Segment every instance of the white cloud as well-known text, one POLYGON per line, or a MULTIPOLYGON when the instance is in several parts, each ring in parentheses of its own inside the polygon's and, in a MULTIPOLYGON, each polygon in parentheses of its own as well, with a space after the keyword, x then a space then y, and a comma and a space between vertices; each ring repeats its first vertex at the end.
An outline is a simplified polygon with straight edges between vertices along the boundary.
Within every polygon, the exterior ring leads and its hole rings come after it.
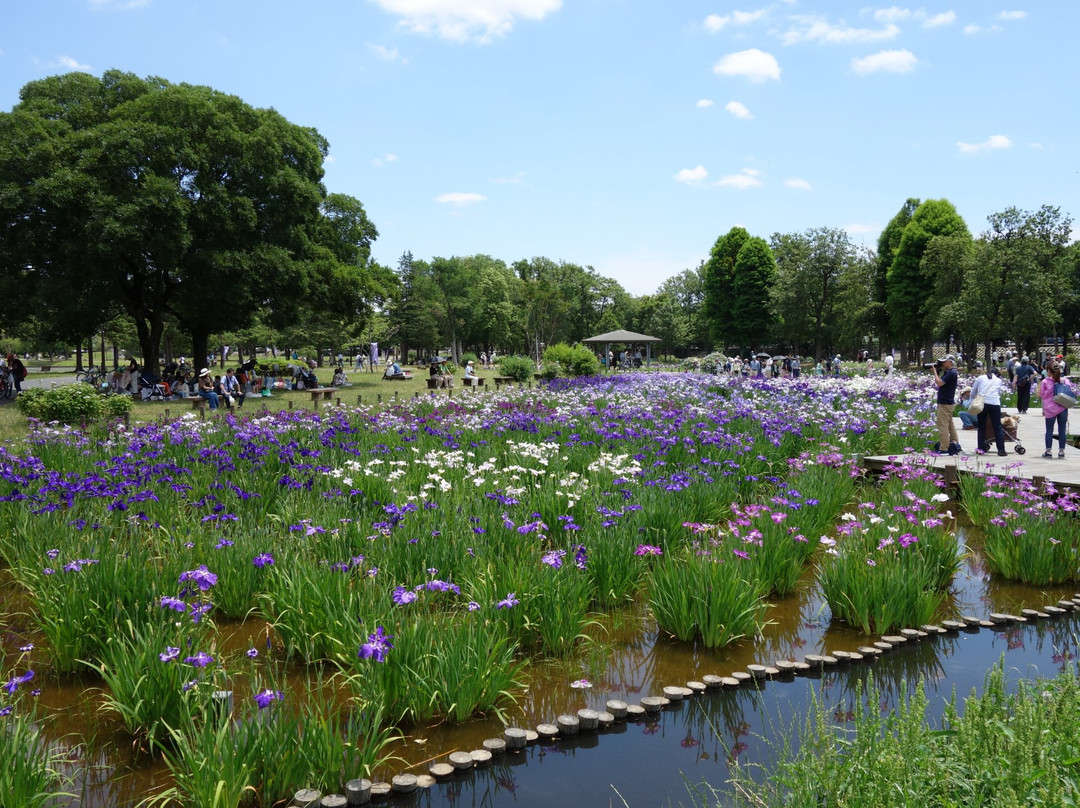
POLYGON ((402 18, 400 24, 405 29, 418 34, 431 35, 458 42, 473 41, 486 42, 497 36, 503 36, 510 32, 518 18, 538 21, 548 14, 561 8, 562 0, 370 0, 386 11, 402 18))
POLYGON ((710 99, 706 99, 702 98, 704 99, 699 99, 696 103, 696 107, 700 109, 714 106, 715 102, 710 99))
POLYGON ((1026 18, 1028 12, 1021 10, 1016 10, 1012 11, 1003 11, 998 13, 995 18, 1002 21, 1009 21, 1020 20, 1026 18))
POLYGON ((873 18, 876 22, 887 23, 895 23, 910 18, 913 12, 909 9, 894 6, 886 9, 879 9, 874 12, 873 18))
POLYGON ((866 57, 852 59, 852 68, 857 74, 864 75, 877 72, 908 73, 915 69, 918 63, 917 58, 909 50, 903 49, 901 50, 884 50, 866 57))
POLYGON ((743 168, 739 173, 724 176, 714 184, 719 187, 731 187, 740 190, 745 190, 760 186, 764 183, 759 179, 760 171, 750 168, 743 168))
POLYGON ((92 68, 88 65, 82 64, 70 56, 63 55, 57 57, 54 61, 51 66, 58 67, 73 71, 92 72, 92 68))
POLYGON ((957 146, 960 152, 965 154, 978 153, 986 151, 1003 149, 1011 147, 1012 143, 1010 139, 1003 135, 992 135, 986 141, 979 143, 975 143, 957 142, 957 146))
POLYGON ((811 184, 806 180, 799 178, 790 178, 784 181, 784 184, 788 187, 795 189, 810 191, 812 190, 811 184))
POLYGON ((725 105, 725 110, 737 118, 748 120, 753 119, 753 115, 744 104, 737 101, 731 101, 725 105))
POLYGON ((855 28, 831 24, 823 19, 811 17, 796 17, 800 25, 787 31, 780 37, 784 45, 815 41, 831 44, 858 44, 892 39, 899 35, 902 30, 891 22, 879 29, 855 28))
POLYGON ((682 169, 673 177, 676 181, 688 184, 695 184, 700 182, 706 178, 708 173, 702 164, 692 169, 682 169))
POLYGON ((378 44, 373 44, 369 43, 368 48, 377 56, 381 59, 392 62, 399 61, 404 65, 408 65, 408 60, 401 55, 396 47, 388 47, 378 44))
POLYGON ((496 184, 522 185, 526 184, 525 179, 526 175, 524 171, 520 171, 511 176, 504 176, 490 179, 489 181, 496 184))
POLYGON ((976 24, 969 24, 964 26, 963 33, 970 35, 978 33, 982 30, 980 26, 976 24))
POLYGON ((480 194, 468 192, 448 192, 436 197, 435 202, 450 204, 459 207, 484 201, 488 198, 480 194))
POLYGON ((377 167, 381 167, 386 164, 395 162, 399 159, 394 153, 388 153, 381 158, 373 158, 372 164, 377 167))
POLYGON ((950 10, 927 18, 923 23, 923 28, 934 28, 953 24, 956 19, 956 13, 950 10))
POLYGON ((723 15, 711 14, 706 17, 704 23, 705 28, 711 32, 715 33, 721 30, 729 24, 738 25, 744 25, 749 24, 765 17, 768 12, 767 8, 751 12, 735 11, 728 15, 723 15))
POLYGON ((718 75, 731 76, 744 76, 754 82, 761 82, 770 79, 779 80, 781 70, 775 58, 770 54, 755 48, 725 55, 714 65, 713 72, 718 75))
POLYGON ((335 157, 331 154, 329 154, 325 157, 324 162, 329 163, 334 163, 335 161, 335 157))

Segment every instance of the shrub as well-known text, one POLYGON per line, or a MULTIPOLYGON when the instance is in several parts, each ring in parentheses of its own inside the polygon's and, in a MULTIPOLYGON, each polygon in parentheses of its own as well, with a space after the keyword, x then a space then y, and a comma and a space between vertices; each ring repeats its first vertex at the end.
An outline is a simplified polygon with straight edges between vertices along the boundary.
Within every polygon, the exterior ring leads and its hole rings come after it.
POLYGON ((125 396, 101 396, 91 386, 84 384, 68 384, 48 389, 34 388, 23 391, 19 396, 16 403, 21 413, 27 417, 46 422, 55 421, 68 424, 75 424, 103 418, 120 418, 132 410, 132 400, 125 396))
POLYGON ((600 369, 599 361, 592 351, 581 345, 572 346, 565 343, 560 343, 546 348, 542 359, 543 367, 542 374, 547 378, 584 376, 597 374, 600 369))
POLYGON ((714 375, 718 373, 726 361, 726 357, 721 353, 717 352, 713 352, 704 357, 701 361, 700 370, 705 373, 714 375))
POLYGON ((535 365, 533 361, 527 357, 517 356, 510 356, 500 360, 498 367, 501 375, 509 377, 519 382, 524 382, 530 380, 533 376, 535 372, 535 365))

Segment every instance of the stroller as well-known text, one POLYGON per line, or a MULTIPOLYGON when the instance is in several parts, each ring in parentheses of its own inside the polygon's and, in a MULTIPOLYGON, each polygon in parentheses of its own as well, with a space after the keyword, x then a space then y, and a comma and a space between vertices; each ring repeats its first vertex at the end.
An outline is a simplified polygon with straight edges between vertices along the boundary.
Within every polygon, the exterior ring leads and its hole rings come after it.
POLYGON ((302 385, 302 389, 315 389, 320 386, 317 378, 314 372, 308 368, 302 366, 299 370, 299 381, 302 385))
MULTIPOLYGON (((1015 454, 1022 455, 1026 453, 1026 449, 1022 444, 1017 434, 1018 430, 1019 416, 1010 416, 1002 419, 1002 427, 1006 443, 1015 442, 1015 454)), ((994 444, 995 436, 992 424, 987 419, 985 431, 979 442, 979 448, 984 452, 989 451, 994 444)))
POLYGON ((144 401, 150 400, 159 401, 165 401, 169 396, 169 389, 168 385, 162 382, 161 377, 141 371, 139 374, 139 380, 140 398, 144 401))

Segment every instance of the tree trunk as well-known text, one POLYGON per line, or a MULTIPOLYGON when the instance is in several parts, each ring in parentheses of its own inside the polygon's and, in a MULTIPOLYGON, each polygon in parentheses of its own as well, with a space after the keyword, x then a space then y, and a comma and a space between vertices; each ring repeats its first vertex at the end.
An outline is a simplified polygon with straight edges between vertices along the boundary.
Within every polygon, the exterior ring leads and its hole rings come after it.
POLYGON ((196 373, 205 365, 208 354, 208 347, 209 333, 205 332, 193 332, 190 334, 192 342, 193 360, 193 366, 196 373))
POLYGON ((76 364, 75 371, 80 372, 85 369, 83 365, 82 358, 83 353, 82 349, 81 340, 76 340, 76 364))

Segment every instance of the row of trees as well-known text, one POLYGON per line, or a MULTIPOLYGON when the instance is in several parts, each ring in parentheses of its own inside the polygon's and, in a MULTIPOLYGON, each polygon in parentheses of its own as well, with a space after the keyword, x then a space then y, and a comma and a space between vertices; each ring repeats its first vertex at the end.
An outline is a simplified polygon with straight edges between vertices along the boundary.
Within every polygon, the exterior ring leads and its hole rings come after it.
POLYGON ((877 252, 853 245, 845 231, 825 227, 761 238, 737 226, 718 238, 707 261, 664 281, 654 294, 635 297, 591 267, 539 257, 509 263, 484 255, 421 260, 404 253, 395 271, 371 260, 371 246, 379 233, 357 198, 327 192, 321 181, 328 144, 315 130, 290 123, 272 109, 258 109, 210 88, 109 71, 100 79, 78 72, 29 83, 11 112, 0 114, 0 293, 5 301, 4 333, 34 346, 82 344, 96 334, 133 349, 151 369, 173 354, 207 355, 212 344, 288 346, 342 350, 374 340, 418 353, 491 349, 540 357, 544 347, 622 328, 658 336, 661 352, 680 355, 775 346, 820 356, 875 345, 912 350, 954 336, 964 344, 1027 343, 1075 326, 1080 315, 1080 247, 1067 245, 1072 220, 1054 207, 997 212, 976 239, 949 201, 908 199, 880 236, 877 252))

